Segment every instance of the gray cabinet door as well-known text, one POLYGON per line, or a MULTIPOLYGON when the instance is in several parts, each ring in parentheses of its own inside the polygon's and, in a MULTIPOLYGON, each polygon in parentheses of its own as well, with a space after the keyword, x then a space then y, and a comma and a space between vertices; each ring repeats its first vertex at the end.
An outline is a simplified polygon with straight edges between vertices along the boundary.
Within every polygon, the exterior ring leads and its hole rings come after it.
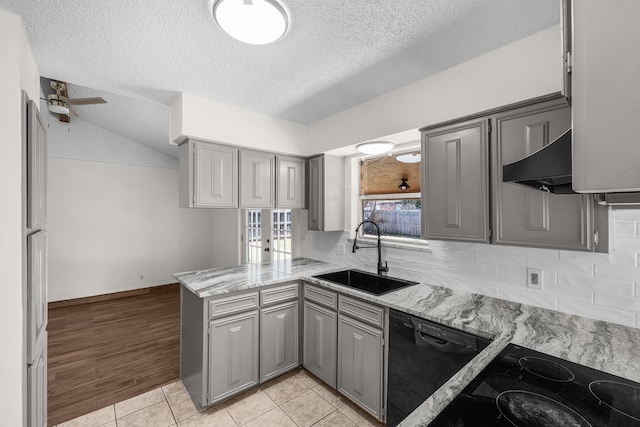
POLYGON ((379 330, 339 314, 338 321, 338 357, 337 382, 338 390, 380 420, 382 415, 383 378, 383 332, 379 330))
POLYGON ((324 225, 323 218, 324 203, 323 196, 323 156, 308 159, 309 172, 308 193, 308 230, 323 230, 324 225))
POLYGON ((309 178, 308 183, 308 230, 335 231, 344 230, 345 218, 345 169, 344 158, 335 156, 323 155, 308 159, 309 178))
POLYGON ((219 207, 238 208, 238 195, 238 155, 236 149, 215 144, 197 141, 191 142, 195 151, 194 196, 193 207, 219 207))
POLYGON ((266 381, 287 371, 296 368, 299 364, 299 350, 298 343, 299 331, 298 327, 299 313, 298 309, 299 305, 298 300, 288 303, 261 309, 261 349, 260 353, 261 367, 261 381, 266 381))
POLYGON ((259 383, 259 328, 258 310, 209 322, 209 395, 208 404, 212 404, 229 396, 259 383))
POLYGON ((638 52, 638 17, 640 13, 640 3, 636 0, 619 0, 614 3, 597 0, 573 0, 572 5, 572 64, 572 121, 573 189, 578 192, 599 193, 627 191, 640 191, 640 145, 638 141, 638 119, 640 112, 638 97, 640 90, 640 56, 638 52))
POLYGON ((240 157, 240 208, 252 209, 259 208, 274 208, 275 155, 266 153, 242 150, 239 155, 240 157))
POLYGON ((277 171, 276 180, 276 207, 289 209, 296 208, 305 208, 305 159, 290 157, 286 157, 278 156, 276 160, 276 167, 277 171))
POLYGON ((44 332, 44 339, 40 348, 32 364, 27 369, 27 425, 31 427, 47 427, 47 339, 46 332, 44 332))
POLYGON ((337 324, 337 313, 307 301, 304 302, 304 326, 303 349, 303 364, 306 369, 332 387, 336 388, 337 324))
POLYGON ((489 194, 488 127, 486 119, 479 119, 422 132, 422 151, 427 158, 422 163, 422 236, 426 239, 489 242, 489 194))
POLYGON ((551 142, 571 127, 571 108, 561 99, 502 113, 495 117, 495 127, 492 137, 492 151, 494 168, 492 173, 493 217, 494 243, 559 249, 592 250, 593 218, 593 203, 588 195, 553 194, 515 184, 502 182, 502 165, 514 162, 540 149, 551 142))
POLYGON ((27 343, 27 363, 31 364, 35 363, 38 352, 46 338, 46 330, 48 321, 47 250, 47 233, 44 229, 27 237, 28 266, 27 273, 27 334, 28 338, 27 343))
POLYGON ((31 229, 41 228, 47 220, 47 190, 46 186, 47 178, 47 158, 46 131, 39 114, 36 105, 33 101, 29 101, 27 109, 28 113, 27 146, 27 159, 28 165, 27 186, 28 202, 27 227, 31 229))

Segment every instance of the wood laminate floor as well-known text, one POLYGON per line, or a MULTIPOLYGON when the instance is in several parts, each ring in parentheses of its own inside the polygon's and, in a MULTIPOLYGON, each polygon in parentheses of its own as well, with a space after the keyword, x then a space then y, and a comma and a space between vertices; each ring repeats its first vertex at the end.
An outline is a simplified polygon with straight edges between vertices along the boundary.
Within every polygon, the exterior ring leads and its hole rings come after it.
POLYGON ((178 284, 150 288, 148 293, 115 299, 62 307, 52 304, 49 309, 48 382, 48 425, 52 426, 122 401, 176 381, 179 377, 179 330, 180 290, 178 284))

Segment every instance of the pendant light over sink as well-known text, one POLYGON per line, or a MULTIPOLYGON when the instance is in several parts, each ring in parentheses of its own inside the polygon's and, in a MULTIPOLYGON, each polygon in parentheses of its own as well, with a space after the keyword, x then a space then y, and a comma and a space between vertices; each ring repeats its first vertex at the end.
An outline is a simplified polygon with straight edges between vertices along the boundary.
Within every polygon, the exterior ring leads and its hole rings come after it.
POLYGON ((223 30, 234 38, 245 43, 256 45, 262 45, 274 42, 282 37, 288 29, 288 17, 282 6, 274 0, 214 0, 212 7, 212 13, 216 22, 223 30))

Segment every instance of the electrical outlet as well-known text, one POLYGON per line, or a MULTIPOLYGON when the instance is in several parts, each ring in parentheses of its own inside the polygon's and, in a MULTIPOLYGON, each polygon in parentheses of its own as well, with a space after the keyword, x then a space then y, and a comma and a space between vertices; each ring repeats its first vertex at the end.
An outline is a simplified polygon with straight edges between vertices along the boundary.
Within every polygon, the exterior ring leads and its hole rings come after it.
POLYGON ((336 247, 336 254, 342 256, 346 255, 345 254, 345 245, 343 244, 338 244, 336 247))
POLYGON ((144 276, 142 273, 140 276, 140 280, 144 280, 144 276))
POLYGON ((305 234, 300 236, 300 242, 303 244, 311 245, 311 237, 309 234, 305 234))
POLYGON ((543 279, 543 270, 535 268, 527 268, 527 287, 538 290, 544 290, 543 279))

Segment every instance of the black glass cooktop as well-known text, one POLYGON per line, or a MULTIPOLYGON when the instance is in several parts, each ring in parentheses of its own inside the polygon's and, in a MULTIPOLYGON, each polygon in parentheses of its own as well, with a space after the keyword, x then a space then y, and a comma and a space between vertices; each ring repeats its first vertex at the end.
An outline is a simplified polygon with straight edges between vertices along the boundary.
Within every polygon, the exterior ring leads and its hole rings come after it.
POLYGON ((428 426, 435 427, 492 427, 497 426, 544 427, 640 427, 640 384, 600 371, 538 352, 524 347, 509 344, 428 426))

